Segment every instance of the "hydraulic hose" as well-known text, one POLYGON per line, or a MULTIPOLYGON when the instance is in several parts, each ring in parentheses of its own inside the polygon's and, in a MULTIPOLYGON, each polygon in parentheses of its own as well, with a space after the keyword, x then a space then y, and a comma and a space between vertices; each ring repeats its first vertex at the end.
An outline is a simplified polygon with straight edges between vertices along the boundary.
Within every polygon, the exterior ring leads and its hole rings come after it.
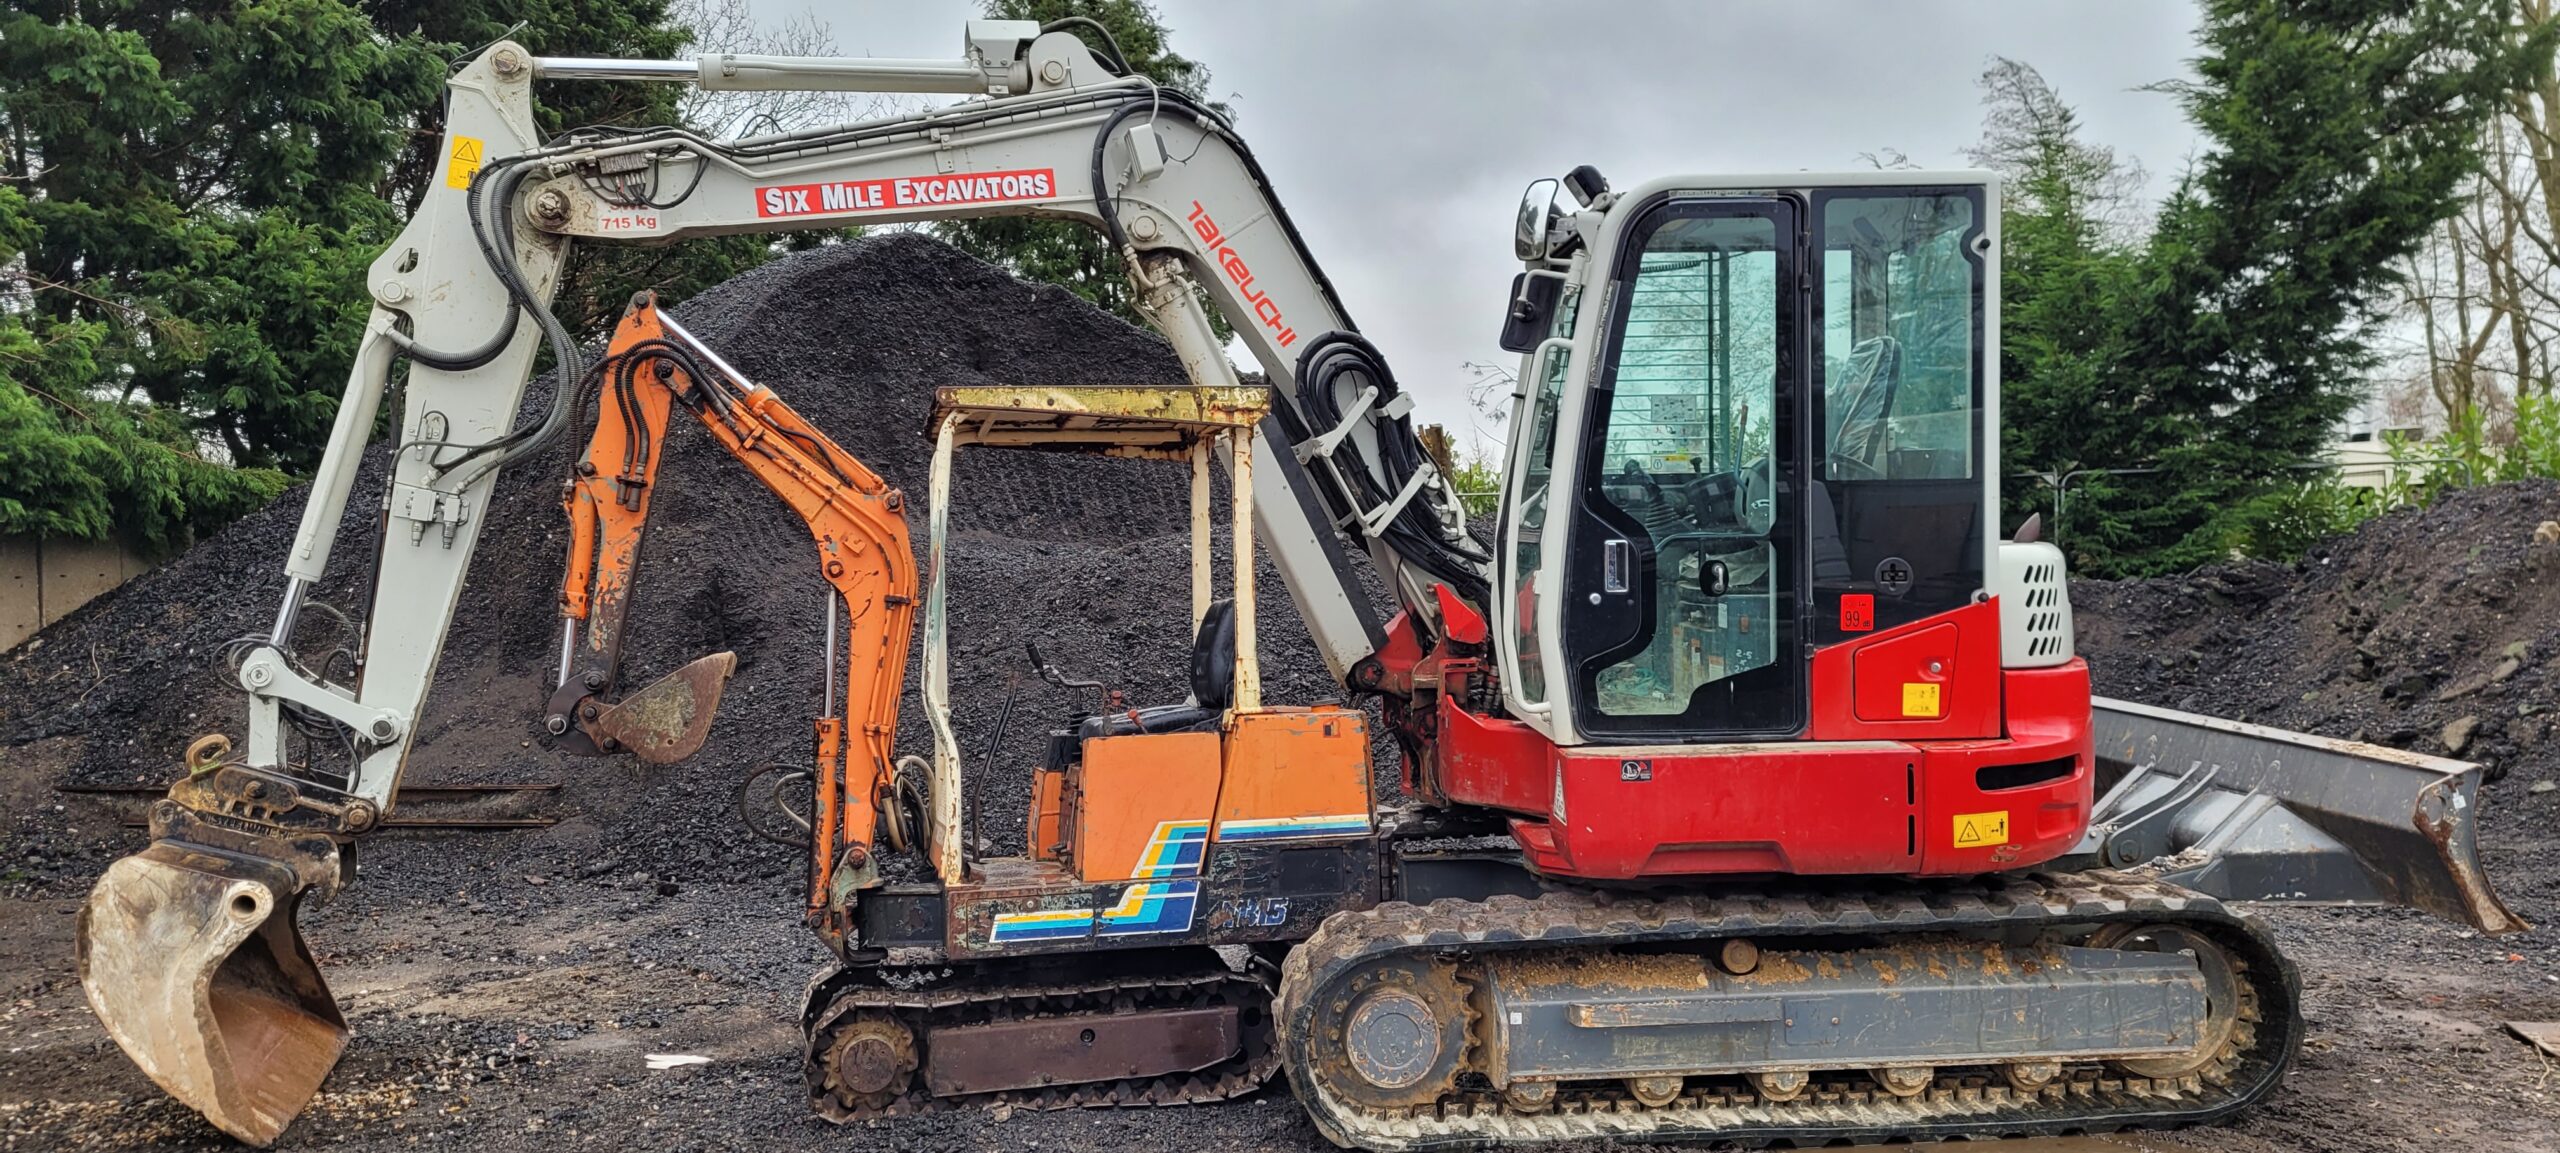
MULTIPOLYGON (((1231 151, 1244 166, 1317 287, 1344 326, 1309 343, 1296 367, 1298 413, 1285 401, 1275 407, 1293 441, 1340 424, 1336 383, 1345 373, 1363 373, 1379 390, 1378 404, 1393 398, 1398 389, 1381 353, 1359 333, 1334 288, 1310 253, 1257 161, 1220 115, 1176 90, 1161 90, 1144 97, 1133 96, 1107 117, 1095 137, 1090 172, 1097 214, 1115 251, 1129 247, 1108 178, 1105 153, 1119 126, 1139 114, 1154 114, 1157 100, 1190 117, 1231 151)), ((1409 502, 1382 532, 1397 553, 1474 604, 1487 604, 1491 586, 1481 570, 1491 557, 1472 546, 1472 540, 1447 535, 1427 503, 1409 502)), ((1376 422, 1380 459, 1374 463, 1389 487, 1380 492, 1373 471, 1365 466, 1340 470, 1352 488, 1353 512, 1391 502, 1426 461, 1420 443, 1407 418, 1376 422)))
MULTIPOLYGON (((554 353, 556 386, 550 407, 537 425, 516 427, 492 440, 473 444, 445 441, 411 441, 399 447, 462 448, 461 455, 433 466, 440 477, 469 462, 495 452, 496 458, 465 482, 465 488, 486 473, 541 449, 567 425, 585 386, 586 367, 573 338, 550 310, 542 306, 515 263, 514 219, 509 207, 530 169, 530 158, 519 156, 498 161, 475 174, 466 199, 467 216, 485 261, 507 290, 512 306, 500 331, 480 348, 459 355, 419 349, 414 342, 393 332, 394 343, 408 352, 427 351, 464 371, 484 365, 512 342, 520 316, 529 313, 535 317, 554 353), (492 223, 488 204, 494 199, 497 219, 492 223)), ((420 359, 432 367, 447 367, 433 359, 420 359)))
POLYGON ((1039 30, 1043 34, 1074 28, 1089 29, 1100 37, 1108 54, 1105 62, 1113 67, 1118 76, 1131 76, 1134 71, 1116 38, 1105 25, 1088 16, 1069 16, 1042 24, 1039 30))
POLYGON ((443 371, 456 372, 471 371, 487 365, 511 345, 518 330, 523 309, 510 307, 498 331, 480 346, 463 352, 448 353, 419 344, 411 337, 395 328, 386 329, 385 336, 406 356, 416 363, 443 371))
MULTIPOLYGON (((1308 431, 1338 428, 1343 422, 1340 397, 1365 385, 1377 389, 1371 412, 1397 397, 1399 390, 1382 356, 1366 338, 1354 332, 1339 330, 1316 337, 1300 355, 1296 373, 1299 385, 1297 399, 1308 431)), ((1398 553, 1472 603, 1485 604, 1491 588, 1481 572, 1490 555, 1451 540, 1441 529, 1433 509, 1417 498, 1401 508, 1380 533, 1398 553)), ((1356 504, 1377 509, 1392 501, 1429 462, 1407 416, 1377 421, 1375 471, 1360 464, 1335 470, 1353 490, 1356 504)))

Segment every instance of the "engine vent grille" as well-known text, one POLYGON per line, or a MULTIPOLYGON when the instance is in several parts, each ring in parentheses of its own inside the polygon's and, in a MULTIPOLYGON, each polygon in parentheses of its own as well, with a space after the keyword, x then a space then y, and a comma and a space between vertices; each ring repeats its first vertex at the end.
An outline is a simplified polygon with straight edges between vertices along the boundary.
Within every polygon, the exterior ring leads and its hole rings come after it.
POLYGON ((2067 662, 2074 654, 2073 630, 2063 557, 2054 545, 2040 543, 2003 543, 1993 591, 2000 601, 2003 663, 2005 667, 2047 667, 2067 662))

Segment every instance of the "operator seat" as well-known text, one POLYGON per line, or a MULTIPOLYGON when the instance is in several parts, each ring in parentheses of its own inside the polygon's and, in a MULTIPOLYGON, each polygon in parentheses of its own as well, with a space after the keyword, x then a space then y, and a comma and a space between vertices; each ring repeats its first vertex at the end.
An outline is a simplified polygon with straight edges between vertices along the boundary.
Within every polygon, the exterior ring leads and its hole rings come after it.
POLYGON ((1085 718, 1078 726, 1079 739, 1139 734, 1196 731, 1215 727, 1233 697, 1237 627, 1233 601, 1221 599, 1210 604, 1196 632, 1190 660, 1191 699, 1183 703, 1121 710, 1085 718))
POLYGON ((1899 341, 1889 336, 1876 336, 1854 344, 1841 370, 1844 381, 1831 388, 1830 404, 1839 411, 1828 451, 1833 464, 1849 464, 1853 472, 1842 479, 1883 479, 1886 475, 1890 420, 1901 380, 1902 350, 1899 341))

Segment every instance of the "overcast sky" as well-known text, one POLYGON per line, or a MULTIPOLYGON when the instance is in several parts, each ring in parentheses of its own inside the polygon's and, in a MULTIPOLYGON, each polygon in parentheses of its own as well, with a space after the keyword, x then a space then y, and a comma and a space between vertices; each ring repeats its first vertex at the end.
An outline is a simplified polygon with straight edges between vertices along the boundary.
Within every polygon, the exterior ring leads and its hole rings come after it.
MULTIPOLYGON (((1995 54, 2036 66, 2082 115, 2088 137, 2141 160, 2158 195, 2182 168, 2197 140, 2170 97, 2140 89, 2188 74, 2197 12, 2187 0, 1771 0, 1692 3, 1300 2, 1247 5, 1211 0, 1158 0, 1176 50, 1211 67, 1211 95, 1232 102, 1239 126, 1355 318, 1421 402, 1423 418, 1486 429, 1465 407, 1466 361, 1517 365, 1493 343, 1511 274, 1510 221, 1523 184, 1590 162, 1622 188, 1664 174, 1859 168, 1861 154, 1894 148, 1924 166, 1961 166, 1981 123, 1976 79, 1995 54)), ((963 24, 980 6, 963 0, 838 0, 813 6, 848 55, 956 57, 963 24)), ((807 0, 750 0, 770 20, 813 9, 807 0)))

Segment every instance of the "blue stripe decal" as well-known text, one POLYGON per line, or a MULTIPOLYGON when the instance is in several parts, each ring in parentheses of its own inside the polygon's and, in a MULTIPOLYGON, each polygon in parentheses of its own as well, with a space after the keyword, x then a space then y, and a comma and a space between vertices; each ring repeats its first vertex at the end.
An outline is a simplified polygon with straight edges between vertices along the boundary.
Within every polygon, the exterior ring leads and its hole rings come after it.
POLYGON ((1082 938, 1090 935, 1094 914, 1089 910, 1045 910, 1032 912, 1000 914, 995 917, 990 933, 990 944, 1007 944, 1066 939, 1082 938))
POLYGON ((1209 823, 1205 821, 1170 821, 1159 823, 1132 875, 1144 879, 1196 876, 1200 873, 1209 836, 1209 823))
POLYGON ((1324 838, 1364 835, 1371 831, 1372 823, 1368 813, 1281 818, 1231 820, 1219 823, 1217 834, 1218 840, 1237 842, 1324 838))
POLYGON ((1148 882, 1130 885, 1116 905, 1102 914, 1096 931, 1102 936, 1178 933, 1190 930, 1196 908, 1199 883, 1196 879, 1164 882, 1148 882))

